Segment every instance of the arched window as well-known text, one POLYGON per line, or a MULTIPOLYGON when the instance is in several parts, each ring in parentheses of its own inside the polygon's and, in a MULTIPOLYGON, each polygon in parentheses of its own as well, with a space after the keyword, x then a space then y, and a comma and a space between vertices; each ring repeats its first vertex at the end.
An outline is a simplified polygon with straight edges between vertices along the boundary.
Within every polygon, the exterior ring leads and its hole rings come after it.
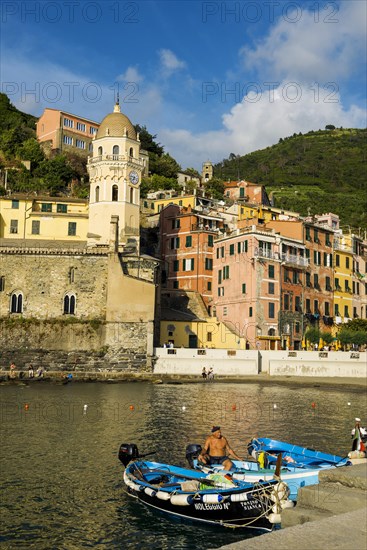
POLYGON ((274 328, 270 328, 268 331, 268 335, 271 336, 275 336, 275 330, 274 328))
POLYGON ((103 153, 103 151, 102 146, 99 146, 98 149, 98 154, 100 157, 103 153))
POLYGON ((130 147, 129 154, 132 158, 134 155, 134 151, 132 147, 130 147))
POLYGON ((113 147, 113 151, 112 151, 114 156, 118 156, 119 154, 119 147, 118 145, 114 145, 113 147))
POLYGON ((113 185, 112 190, 112 201, 118 201, 118 187, 117 185, 113 185))
POLYGON ((134 190, 131 186, 130 191, 130 203, 133 203, 134 194, 134 190))
POLYGON ((11 295, 10 308, 10 313, 22 313, 23 311, 23 296, 21 292, 15 292, 11 295))
POLYGON ((98 185, 95 190, 95 202, 99 202, 99 199, 100 189, 98 185))
POLYGON ((74 294, 70 293, 67 293, 64 298, 64 302, 63 313, 66 314, 75 315, 76 298, 74 294))

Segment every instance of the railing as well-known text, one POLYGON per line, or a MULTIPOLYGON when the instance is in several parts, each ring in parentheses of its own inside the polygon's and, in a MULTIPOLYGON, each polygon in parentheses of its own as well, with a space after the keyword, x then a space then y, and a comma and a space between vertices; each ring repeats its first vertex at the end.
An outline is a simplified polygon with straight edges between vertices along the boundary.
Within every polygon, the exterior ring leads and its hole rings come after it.
POLYGON ((254 256, 257 257, 265 258, 270 259, 279 260, 279 253, 275 253, 268 249, 264 249, 261 247, 257 248, 255 248, 254 252, 254 256))
POLYGON ((88 164, 91 164, 103 161, 122 161, 129 162, 142 166, 144 165, 144 161, 141 159, 127 155, 108 154, 103 154, 93 157, 88 157, 88 164))
POLYGON ((215 232, 219 232, 217 227, 210 227, 210 226, 206 224, 201 223, 199 224, 192 224, 191 226, 191 230, 194 231, 202 231, 215 232))
POLYGON ((282 253, 280 256, 282 262, 289 264, 293 264, 298 266, 307 267, 308 267, 309 263, 309 262, 308 258, 304 258, 304 257, 292 254, 288 254, 282 253))
POLYGON ((352 247, 352 246, 344 244, 337 239, 334 239, 334 249, 337 250, 345 251, 351 253, 353 252, 352 247))

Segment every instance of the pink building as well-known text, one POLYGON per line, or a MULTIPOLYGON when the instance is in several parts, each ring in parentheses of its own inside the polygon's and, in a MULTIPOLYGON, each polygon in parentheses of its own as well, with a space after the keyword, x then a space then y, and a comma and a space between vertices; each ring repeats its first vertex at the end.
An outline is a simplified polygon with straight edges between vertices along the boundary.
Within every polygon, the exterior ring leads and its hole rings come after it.
POLYGON ((281 269, 280 246, 280 239, 274 230, 268 230, 261 226, 254 225, 241 231, 237 230, 228 236, 215 241, 214 247, 213 314, 239 336, 246 338, 248 349, 280 349, 280 337, 278 327, 278 322, 280 306, 280 277, 281 269))

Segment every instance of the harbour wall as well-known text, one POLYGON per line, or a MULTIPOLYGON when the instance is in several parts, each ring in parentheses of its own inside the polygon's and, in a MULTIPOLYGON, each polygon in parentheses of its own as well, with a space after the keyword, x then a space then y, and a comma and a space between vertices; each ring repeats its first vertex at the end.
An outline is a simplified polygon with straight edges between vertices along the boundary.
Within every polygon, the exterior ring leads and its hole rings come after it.
POLYGON ((207 369, 212 368, 216 376, 247 376, 265 373, 271 376, 333 377, 342 377, 363 378, 367 377, 367 352, 357 352, 353 351, 345 352, 331 352, 321 351, 317 352, 299 351, 269 351, 235 350, 168 348, 155 348, 154 374, 181 375, 199 376, 204 366, 207 369))

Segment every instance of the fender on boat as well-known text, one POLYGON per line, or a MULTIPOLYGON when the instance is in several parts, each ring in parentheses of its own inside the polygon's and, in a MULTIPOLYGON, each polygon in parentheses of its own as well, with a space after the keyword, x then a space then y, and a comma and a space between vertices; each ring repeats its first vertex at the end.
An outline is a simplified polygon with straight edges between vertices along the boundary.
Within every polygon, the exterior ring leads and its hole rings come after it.
POLYGON ((153 489, 149 487, 145 487, 144 491, 148 496, 155 497, 157 493, 158 492, 153 489))
POLYGON ((273 524, 276 524, 281 523, 281 515, 277 513, 270 513, 267 517, 268 521, 273 524))
POLYGON ((224 499, 224 497, 220 494, 204 494, 202 497, 202 502, 204 503, 213 504, 222 502, 224 499))
POLYGON ((240 502, 244 501, 251 500, 251 497, 246 493, 240 493, 238 494, 231 494, 230 497, 231 502, 240 502))
POLYGON ((192 504, 192 495, 184 494, 172 494, 170 498, 171 504, 176 505, 182 506, 186 506, 192 504))
POLYGON ((158 490, 156 494, 156 497, 161 500, 169 500, 171 498, 171 494, 168 492, 158 490))

